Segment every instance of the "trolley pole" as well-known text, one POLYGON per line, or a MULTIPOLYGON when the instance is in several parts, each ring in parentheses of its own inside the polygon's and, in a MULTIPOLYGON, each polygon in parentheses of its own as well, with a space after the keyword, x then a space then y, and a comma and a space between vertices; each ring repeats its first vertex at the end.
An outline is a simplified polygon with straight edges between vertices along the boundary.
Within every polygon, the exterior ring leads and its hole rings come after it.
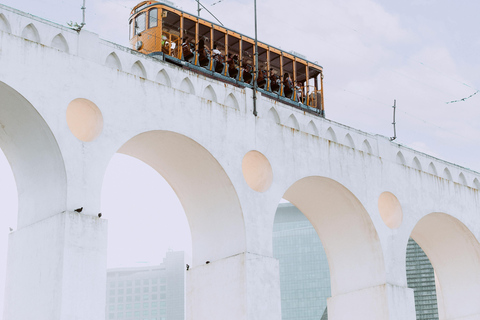
POLYGON ((394 131, 394 136, 392 137, 390 137, 390 141, 392 141, 396 139, 397 138, 396 133, 396 120, 395 116, 396 106, 396 98, 394 101, 394 105, 392 106, 393 108, 393 121, 392 123, 394 131))
POLYGON ((254 9, 255 29, 255 67, 254 78, 253 99, 253 113, 256 118, 257 115, 257 81, 259 72, 258 67, 258 51, 257 30, 257 15, 256 4, 256 0, 254 0, 254 9))
POLYGON ((201 11, 200 7, 200 3, 201 2, 197 1, 197 7, 198 17, 200 17, 200 9, 201 11))

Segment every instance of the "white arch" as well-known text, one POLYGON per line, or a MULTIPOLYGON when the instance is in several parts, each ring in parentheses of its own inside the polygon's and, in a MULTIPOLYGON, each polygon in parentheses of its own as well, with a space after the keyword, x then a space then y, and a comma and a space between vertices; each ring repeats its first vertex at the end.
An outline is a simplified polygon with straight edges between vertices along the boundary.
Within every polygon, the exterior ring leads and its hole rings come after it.
POLYGON ((24 28, 21 34, 22 37, 31 41, 36 42, 40 42, 40 37, 37 29, 32 22, 24 28))
POLYGON ((480 247, 478 241, 468 228, 459 220, 445 213, 431 213, 420 220, 412 231, 411 236, 420 246, 429 258, 435 271, 439 286, 437 289, 438 305, 439 312, 444 314, 439 319, 474 319, 480 316, 480 272, 480 247))
POLYGON ((438 173, 436 168, 434 164, 432 163, 434 162, 430 162, 429 166, 428 167, 428 173, 438 176, 438 173))
POLYGON ((355 148, 355 144, 353 140, 353 139, 349 133, 347 133, 344 139, 344 144, 349 147, 351 148, 355 148))
POLYGON ((191 81, 188 77, 185 77, 182 81, 180 85, 180 90, 191 94, 195 94, 195 90, 193 85, 191 81))
POLYGON ((0 31, 5 31, 3 32, 11 33, 11 29, 10 24, 6 17, 1 13, 0 14, 0 31))
POLYGON ((291 114, 287 120, 285 126, 298 130, 300 130, 300 125, 299 125, 298 121, 294 115, 295 114, 291 114))
POLYGON ((306 129, 308 133, 312 134, 313 135, 318 136, 319 134, 319 132, 313 120, 310 120, 308 124, 306 129))
POLYGON ((157 130, 140 133, 126 142, 117 152, 137 158, 149 165, 162 175, 175 191, 186 213, 192 235, 193 266, 204 265, 207 260, 212 262, 244 252, 246 248, 245 232, 242 212, 235 188, 224 170, 215 158, 200 144, 188 137, 174 132, 157 130))
POLYGON ((480 182, 476 177, 473 182, 473 184, 475 188, 480 190, 480 182))
POLYGON ((326 132, 326 138, 331 141, 336 142, 338 142, 336 135, 334 131, 331 127, 329 127, 326 132))
POLYGON ((66 210, 66 174, 62 156, 55 138, 47 124, 34 107, 22 96, 15 89, 0 81, 0 100, 2 104, 0 111, 0 117, 3 128, 0 132, 0 147, 11 164, 18 190, 19 202, 18 225, 19 229, 25 226, 47 218, 66 210))
POLYGON ((445 168, 443 172, 442 177, 448 180, 453 181, 453 180, 450 170, 447 168, 445 168))
POLYGON ((326 177, 311 176, 296 181, 285 193, 283 198, 295 205, 311 222, 319 236, 327 254, 330 268, 332 297, 376 286, 386 281, 386 275, 381 245, 375 228, 368 213, 360 202, 349 190, 339 183, 326 177))
POLYGON ((105 61, 105 65, 112 68, 117 69, 121 71, 122 70, 122 66, 120 60, 118 56, 115 52, 111 52, 107 57, 105 61))
POLYGON ((211 85, 208 85, 204 90, 202 95, 204 98, 213 102, 217 102, 217 96, 214 89, 213 89, 211 85))
POLYGON ((368 140, 366 139, 365 139, 362 144, 361 150, 366 153, 372 154, 372 148, 368 140))
POLYGON ((229 93, 225 101, 225 105, 226 105, 235 109, 239 110, 239 105, 237 100, 234 94, 233 93, 229 93))
POLYGON ((397 164, 406 165, 406 161, 401 151, 398 151, 397 155, 396 156, 396 162, 397 164))
POLYGON ((420 162, 416 156, 415 156, 412 161, 412 167, 416 169, 421 171, 422 169, 422 167, 420 162))
POLYGON ((171 85, 171 81, 169 76, 166 70, 165 69, 161 69, 157 74, 155 81, 163 85, 170 87, 171 85))
POLYGON ((143 65, 140 61, 136 61, 132 66, 131 71, 131 73, 139 77, 147 79, 147 74, 145 69, 143 65))
POLYGON ((52 41, 51 46, 61 51, 63 51, 67 53, 69 52, 69 47, 67 42, 64 36, 60 33, 54 37, 52 41))
POLYGON ((278 124, 281 124, 279 115, 274 107, 272 107, 268 112, 266 118, 271 120, 278 124))
POLYGON ((463 173, 461 171, 458 178, 458 182, 463 185, 465 186, 469 186, 468 185, 467 181, 463 173))

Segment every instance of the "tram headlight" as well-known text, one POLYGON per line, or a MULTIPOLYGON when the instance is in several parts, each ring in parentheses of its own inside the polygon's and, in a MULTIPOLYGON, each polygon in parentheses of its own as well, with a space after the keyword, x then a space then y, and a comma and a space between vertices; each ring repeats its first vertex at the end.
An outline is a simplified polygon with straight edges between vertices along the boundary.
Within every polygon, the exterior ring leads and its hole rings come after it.
POLYGON ((141 41, 137 41, 135 46, 136 48, 136 50, 138 50, 142 49, 143 45, 143 42, 141 41))

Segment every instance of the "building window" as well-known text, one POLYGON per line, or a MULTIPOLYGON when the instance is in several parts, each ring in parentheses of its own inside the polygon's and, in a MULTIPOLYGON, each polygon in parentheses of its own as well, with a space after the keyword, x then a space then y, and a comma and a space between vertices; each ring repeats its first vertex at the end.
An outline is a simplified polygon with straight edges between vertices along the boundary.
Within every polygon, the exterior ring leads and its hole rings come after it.
POLYGON ((141 293, 141 289, 142 288, 139 287, 135 288, 135 293, 141 293))
POLYGON ((149 299, 149 295, 147 294, 143 296, 143 300, 148 300, 149 299))
POLYGON ((126 285, 129 287, 133 286, 132 285, 132 281, 130 280, 126 282, 126 285))
POLYGON ((132 308, 132 304, 126 304, 125 307, 126 310, 131 310, 132 308))
POLYGON ((110 313, 109 315, 109 319, 114 319, 115 318, 115 314, 114 313, 110 313))
POLYGON ((132 294, 132 288, 127 288, 126 293, 128 294, 132 294))
POLYGON ((123 310, 123 304, 118 304, 117 306, 117 310, 123 310))
POLYGON ((115 297, 110 297, 109 299, 109 303, 115 303, 115 297))
POLYGON ((157 294, 152 294, 152 300, 157 300, 158 297, 157 294))
POLYGON ((119 303, 123 303, 123 297, 118 297, 118 301, 119 303))
POLYGON ((123 312, 119 312, 118 314, 117 312, 117 318, 119 319, 123 319, 123 314, 124 316, 123 312))
POLYGON ((123 295, 124 294, 124 290, 122 289, 118 289, 118 293, 119 295, 123 295))
POLYGON ((164 285, 162 286, 160 286, 160 291, 165 291, 166 290, 166 286, 164 285))
POLYGON ((163 299, 161 300, 166 299, 166 294, 162 293, 161 295, 160 293, 160 299, 163 299))
POLYGON ((140 309, 141 305, 141 303, 135 303, 135 310, 136 310, 140 309))
POLYGON ((143 314, 144 316, 148 316, 149 314, 149 310, 147 309, 145 310, 143 310, 143 314))
POLYGON ((141 281, 140 280, 136 280, 135 283, 136 286, 140 286, 141 285, 141 281))
POLYGON ((132 311, 129 311, 125 313, 126 318, 131 318, 132 316, 132 311))
POLYGON ((132 296, 127 296, 126 298, 126 302, 132 302, 132 296))
POLYGON ((115 290, 113 289, 109 291, 109 293, 111 296, 115 295, 115 290))
POLYGON ((146 293, 150 292, 149 291, 149 287, 144 287, 144 288, 143 292, 146 293))
POLYGON ((135 301, 140 301, 141 300, 141 296, 140 295, 136 295, 138 296, 135 296, 135 301))
POLYGON ((145 285, 149 285, 149 279, 144 279, 143 284, 145 285))
POLYGON ((152 288, 152 292, 157 292, 158 288, 157 286, 153 286, 152 288))
POLYGON ((149 302, 144 302, 143 305, 144 310, 145 308, 149 308, 149 302))
POLYGON ((155 285, 159 282, 158 281, 157 279, 152 279, 152 284, 155 285))
POLYGON ((109 305, 109 311, 114 311, 115 309, 115 305, 109 305))
POLYGON ((156 9, 151 9, 149 12, 149 28, 156 27, 157 27, 158 23, 158 10, 156 9))
POLYGON ((124 282, 123 281, 119 281, 118 283, 118 287, 123 287, 124 286, 124 282))

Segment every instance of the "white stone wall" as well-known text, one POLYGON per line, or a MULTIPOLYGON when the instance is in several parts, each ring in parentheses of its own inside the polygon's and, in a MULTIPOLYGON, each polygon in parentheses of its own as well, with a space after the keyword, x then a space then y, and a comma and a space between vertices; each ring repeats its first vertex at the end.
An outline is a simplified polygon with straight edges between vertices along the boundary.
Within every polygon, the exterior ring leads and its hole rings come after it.
POLYGON ((480 319, 479 174, 391 142, 385 137, 365 133, 259 96, 258 117, 253 116, 252 90, 240 88, 210 79, 106 41, 83 29, 80 33, 0 5, 0 146, 12 164, 19 192, 18 230, 11 234, 4 320, 43 319, 104 319, 107 220, 98 218, 102 180, 111 157, 117 152, 128 154, 147 162, 172 185, 184 207, 192 231, 193 265, 187 276, 187 319, 281 319, 278 264, 272 256, 272 229, 276 207, 282 197, 292 202, 309 218, 319 234, 329 259, 333 296, 328 300, 329 319, 415 319, 413 292, 407 288, 405 266, 406 245, 410 235, 420 244, 431 260, 438 278, 442 319, 480 319), (245 180, 244 171, 260 187, 263 192, 254 191, 245 180), (70 103, 79 98, 93 102, 74 110, 70 103), (259 151, 268 161, 256 156, 241 164, 251 150, 259 151), (393 229, 385 224, 381 215, 398 223, 393 229), (379 213, 379 200, 383 192, 393 194, 382 199, 379 213), (85 207, 81 215, 72 211, 79 207, 85 207), (72 116, 67 124, 67 108, 72 116), (85 141, 79 140, 70 129, 85 141))

